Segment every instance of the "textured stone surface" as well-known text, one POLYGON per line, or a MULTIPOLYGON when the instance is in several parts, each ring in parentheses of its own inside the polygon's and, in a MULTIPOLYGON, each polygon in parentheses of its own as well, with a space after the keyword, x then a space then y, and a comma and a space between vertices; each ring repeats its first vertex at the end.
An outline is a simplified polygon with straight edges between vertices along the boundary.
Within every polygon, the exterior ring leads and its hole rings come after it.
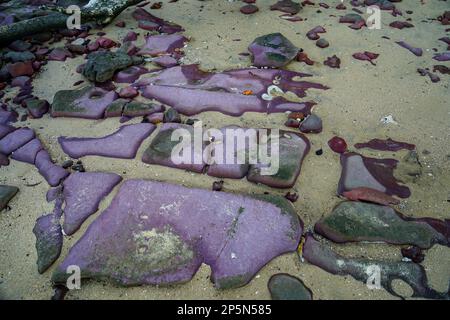
POLYGON ((303 282, 299 279, 295 277, 288 274, 274 274, 270 279, 268 283, 268 288, 270 293, 273 300, 312 300, 312 293, 310 289, 305 286, 303 282))
POLYGON ((393 244, 407 245, 414 245, 424 249, 430 248, 433 244, 437 243, 443 245, 449 246, 450 242, 450 220, 444 221, 428 218, 417 219, 411 218, 407 218, 390 207, 361 202, 351 201, 340 202, 333 210, 332 213, 316 223, 315 228, 316 232, 335 242, 349 242, 364 241, 377 242, 381 241, 393 244))
POLYGON ((398 161, 394 159, 381 159, 365 157, 359 154, 349 152, 341 155, 341 161, 342 171, 338 187, 338 194, 342 195, 344 191, 348 191, 360 187, 365 187, 377 190, 388 195, 395 195, 403 198, 407 198, 411 195, 409 188, 406 186, 400 185, 393 175, 393 171, 397 166, 398 161))
POLYGON ((53 274, 53 282, 64 283, 68 276, 65 269, 70 265, 79 265, 82 278, 108 278, 122 285, 159 284, 168 284, 185 282, 191 279, 202 263, 208 264, 212 271, 211 278, 217 288, 232 288, 244 285, 269 261, 282 253, 296 251, 302 230, 300 222, 291 205, 283 198, 275 196, 262 196, 261 200, 240 195, 190 188, 159 182, 140 180, 129 180, 124 182, 111 204, 89 227, 84 235, 71 249, 65 259, 53 274))

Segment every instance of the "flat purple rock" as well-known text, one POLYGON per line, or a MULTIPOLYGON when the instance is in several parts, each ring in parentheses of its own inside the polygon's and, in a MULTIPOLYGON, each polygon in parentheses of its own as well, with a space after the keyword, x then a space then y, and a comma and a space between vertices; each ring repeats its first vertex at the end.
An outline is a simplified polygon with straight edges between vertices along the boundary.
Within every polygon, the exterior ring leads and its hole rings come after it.
POLYGON ((190 280, 203 262, 211 267, 211 278, 217 289, 234 288, 246 285, 260 269, 273 258, 283 253, 296 251, 302 231, 302 225, 291 204, 282 197, 264 195, 257 199, 246 196, 184 187, 160 182, 140 180, 128 180, 123 184, 110 205, 89 227, 84 235, 70 250, 62 264, 55 270, 52 279, 55 283, 64 283, 68 277, 66 270, 69 265, 80 266, 82 278, 108 278, 121 285, 162 284, 182 283, 190 280))
POLYGON ((98 210, 98 206, 101 200, 109 194, 112 190, 122 179, 119 175, 113 173, 91 172, 74 172, 63 182, 63 193, 65 202, 63 231, 68 235, 71 235, 77 231, 82 224, 87 218, 98 210))
POLYGON ((92 119, 99 119, 103 118, 107 107, 115 100, 118 98, 118 94, 114 91, 109 91, 96 87, 91 87, 90 86, 77 90, 65 90, 59 91, 55 94, 51 108, 51 117, 70 117, 92 119))
POLYGON ((43 149, 36 154, 35 165, 38 169, 39 173, 43 176, 50 186, 54 187, 60 184, 60 182, 70 173, 59 166, 54 164, 51 160, 50 156, 46 150, 43 149))
POLYGON ((36 248, 38 257, 37 261, 38 271, 41 274, 45 272, 56 260, 59 256, 61 252, 63 241, 63 236, 61 227, 59 223, 59 220, 54 213, 42 216, 37 219, 33 231, 36 237, 36 248))
POLYGON ((163 54, 171 54, 184 47, 185 43, 189 41, 187 38, 181 35, 177 34, 171 34, 169 35, 151 35, 146 37, 146 43, 143 47, 138 54, 141 55, 148 55, 155 56, 163 54))
POLYGON ((14 151, 24 145, 35 137, 35 134, 33 130, 28 128, 20 128, 13 131, 4 137, 0 141, 0 153, 3 153, 5 155, 10 155, 14 151))
POLYGON ((138 123, 140 124, 126 125, 122 126, 115 132, 107 136, 98 138, 72 138, 60 137, 58 140, 64 152, 73 158, 79 158, 88 155, 92 155, 117 158, 131 159, 135 157, 138 149, 144 139, 145 139, 152 133, 155 128, 154 124, 146 123, 138 123))
POLYGON ((411 262, 405 262, 376 260, 364 258, 347 258, 335 252, 330 248, 316 240, 312 234, 307 234, 303 249, 302 254, 306 261, 330 273, 343 276, 349 275, 355 279, 366 284, 374 280, 370 276, 374 274, 376 270, 379 270, 380 280, 380 285, 393 295, 397 297, 403 298, 400 294, 396 293, 392 286, 392 282, 397 279, 401 280, 407 283, 413 291, 412 297, 420 297, 432 299, 450 299, 449 292, 440 293, 429 286, 425 269, 419 264, 411 262))
POLYGON ((398 184, 393 174, 393 170, 396 168, 398 160, 392 159, 380 159, 365 157, 356 153, 345 153, 341 155, 341 161, 342 171, 338 187, 338 194, 341 195, 345 192, 360 187, 365 187, 377 190, 385 193, 388 195, 396 195, 402 198, 408 198, 411 193, 408 187, 398 184))
POLYGON ((39 151, 40 151, 44 148, 43 147, 39 139, 35 138, 24 145, 15 151, 13 153, 11 157, 13 159, 18 161, 25 162, 31 164, 35 164, 36 157, 39 151))
POLYGON ((236 136, 247 136, 256 143, 257 136, 247 135, 247 129, 236 126, 228 126, 220 129, 223 135, 223 140, 221 141, 214 140, 214 143, 220 143, 223 151, 223 163, 210 162, 206 173, 211 176, 223 178, 227 178, 240 179, 246 176, 249 169, 248 161, 245 161, 249 153, 249 142, 247 142, 243 145, 239 145, 236 138, 234 139, 230 153, 227 153, 227 137, 229 137, 226 133, 228 129, 232 129, 236 136), (233 164, 227 162, 226 160, 227 154, 233 154, 233 164), (239 161, 238 153, 242 153, 245 156, 244 161, 239 161))
POLYGON ((297 80, 296 78, 306 77, 310 75, 291 71, 272 69, 246 69, 232 70, 219 73, 209 73, 201 71, 197 65, 184 65, 165 69, 159 72, 150 73, 148 77, 142 78, 133 85, 143 90, 142 95, 147 98, 157 100, 172 107, 182 114, 190 116, 207 111, 218 111, 228 115, 237 116, 241 115, 245 112, 257 112, 270 113, 290 111, 300 111, 308 114, 314 102, 292 102, 268 92, 269 88, 273 89, 273 83, 276 82, 279 89, 284 92, 290 91, 301 97, 306 96, 306 90, 311 88, 323 90, 329 89, 327 87, 317 83, 297 80))

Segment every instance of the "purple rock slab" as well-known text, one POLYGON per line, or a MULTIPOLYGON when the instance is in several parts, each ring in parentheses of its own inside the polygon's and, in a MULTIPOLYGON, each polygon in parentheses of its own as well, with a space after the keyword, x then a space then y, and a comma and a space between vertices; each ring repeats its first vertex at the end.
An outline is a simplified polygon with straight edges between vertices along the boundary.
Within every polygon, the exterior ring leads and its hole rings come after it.
POLYGON ((278 255, 296 250, 302 230, 302 225, 292 206, 283 198, 275 196, 263 196, 257 199, 246 196, 184 187, 161 182, 141 180, 129 180, 124 182, 108 208, 100 214, 77 243, 70 250, 62 264, 55 271, 51 280, 56 283, 64 283, 68 277, 65 269, 70 265, 79 265, 82 278, 108 278, 121 285, 131 285, 154 284, 159 285, 181 283, 191 279, 202 263, 208 264, 211 268, 211 278, 217 288, 222 289, 239 287, 248 283, 265 264, 278 255))
POLYGON ((85 220, 91 215, 97 211, 100 201, 109 194, 112 190, 122 179, 119 175, 113 173, 93 172, 74 172, 63 182, 63 193, 65 202, 63 231, 68 235, 71 235, 76 232, 85 220))
POLYGON ((136 155, 137 151, 143 140, 147 138, 152 133, 155 128, 154 124, 146 123, 138 123, 140 124, 125 125, 121 127, 115 132, 104 137, 94 138, 74 138, 60 137, 58 140, 64 152, 72 158, 79 158, 87 155, 91 155, 127 159, 133 159, 136 155))
POLYGON ((5 155, 10 155, 14 151, 24 145, 35 137, 35 134, 33 130, 28 128, 20 128, 13 131, 4 137, 0 141, 0 153, 3 153, 5 155))

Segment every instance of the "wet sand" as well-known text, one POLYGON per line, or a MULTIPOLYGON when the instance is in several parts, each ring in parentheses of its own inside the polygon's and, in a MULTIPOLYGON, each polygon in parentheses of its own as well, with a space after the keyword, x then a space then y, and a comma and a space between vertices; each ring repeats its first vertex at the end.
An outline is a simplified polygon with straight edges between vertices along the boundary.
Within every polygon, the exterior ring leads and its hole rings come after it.
MULTIPOLYGON (((316 64, 310 66, 297 62, 290 63, 286 69, 314 74, 310 80, 331 87, 328 91, 309 90, 306 98, 318 102, 314 111, 323 119, 323 133, 307 135, 312 145, 311 152, 304 161, 301 174, 292 190, 300 194, 300 199, 293 205, 308 231, 341 200, 335 195, 340 172, 339 156, 328 149, 327 142, 334 134, 344 137, 349 145, 375 138, 390 138, 416 144, 423 170, 422 176, 416 181, 400 176, 412 190, 412 195, 398 206, 407 216, 418 217, 450 218, 450 107, 449 75, 439 75, 442 81, 434 83, 418 74, 416 69, 443 63, 432 60, 432 47, 445 52, 445 43, 436 40, 446 35, 444 26, 435 21, 423 21, 428 18, 435 18, 449 7, 444 1, 430 1, 423 5, 417 0, 395 4, 403 11, 410 9, 415 12, 410 15, 415 28, 399 30, 388 26, 390 22, 405 19, 382 12, 382 30, 352 30, 345 24, 339 24, 337 16, 352 10, 341 11, 333 9, 339 1, 329 1, 330 9, 317 13, 318 7, 306 7, 298 15, 308 20, 300 22, 290 22, 280 18, 281 12, 268 10, 273 1, 258 0, 259 13, 245 16, 238 11, 242 2, 182 0, 175 3, 164 1, 161 10, 150 10, 154 14, 182 25, 186 30, 184 34, 191 38, 183 63, 199 63, 202 69, 219 71, 250 66, 250 58, 239 56, 254 38, 268 33, 281 32, 295 45, 303 49, 316 64), (328 31, 321 36, 330 41, 330 47, 321 49, 305 37, 306 31, 320 24, 328 31), (365 50, 380 53, 375 65, 351 58, 353 53, 365 50), (393 42, 403 40, 424 49, 424 56, 417 57, 393 42), (342 61, 340 69, 330 69, 322 62, 335 53, 342 61), (391 113, 398 124, 383 125, 379 119, 391 113), (314 154, 317 149, 324 149, 321 156, 314 154)), ((12 160, 9 166, 0 168, 0 183, 20 187, 20 192, 10 203, 11 210, 0 213, 0 297, 4 299, 49 299, 53 292, 50 279, 53 269, 63 260, 68 250, 81 236, 87 227, 110 202, 118 187, 101 203, 99 211, 88 219, 74 236, 65 237, 63 251, 57 262, 41 276, 37 273, 36 263, 35 238, 32 231, 36 218, 54 208, 44 200, 49 186, 33 166, 12 160)), ((282 255, 268 263, 247 286, 237 289, 218 291, 209 280, 210 268, 204 264, 191 281, 181 285, 162 287, 148 286, 125 288, 107 282, 93 281, 83 282, 82 289, 68 292, 67 299, 270 299, 267 283, 271 275, 282 272, 299 277, 312 291, 315 299, 395 299, 384 290, 372 290, 350 277, 335 276, 298 259, 296 253, 282 255)), ((142 163, 141 157, 155 133, 143 142, 134 161, 87 156, 82 159, 87 171, 106 171, 121 174, 124 179, 137 178, 151 179, 208 189, 216 179, 208 176, 142 163)), ((56 140, 60 136, 105 136, 121 126, 116 118, 95 121, 65 118, 52 119, 47 113, 42 119, 28 120, 16 124, 33 128, 56 162, 60 163, 67 159, 56 140)), ((82 56, 62 62, 49 62, 33 81, 35 95, 51 102, 56 91, 74 88, 72 84, 83 78, 74 69, 83 62, 82 56)), ((191 118, 201 119, 206 127, 217 128, 230 124, 248 127, 284 128, 285 115, 247 113, 240 117, 229 117, 216 112, 206 112, 191 118)), ((440 292, 447 289, 450 277, 450 249, 436 245, 427 251, 424 263, 431 286, 440 292)), ((331 244, 334 249, 348 256, 401 260, 400 247, 384 244, 361 244, 341 245, 331 244)), ((246 180, 225 179, 224 191, 239 193, 270 193, 284 195, 286 191, 250 183, 246 180)), ((141 33, 137 45, 142 44, 145 31, 137 28, 137 23, 131 16, 133 8, 127 10, 116 19, 126 21, 127 27, 122 29, 112 24, 104 29, 108 37, 119 42, 131 28, 141 33)), ((407 152, 376 152, 364 150, 360 152, 368 156, 402 158, 407 152)), ((406 284, 400 282, 395 286, 402 294, 410 292, 406 284)), ((128 123, 140 122, 138 117, 128 123)), ((6 93, 12 97, 16 90, 6 93)))

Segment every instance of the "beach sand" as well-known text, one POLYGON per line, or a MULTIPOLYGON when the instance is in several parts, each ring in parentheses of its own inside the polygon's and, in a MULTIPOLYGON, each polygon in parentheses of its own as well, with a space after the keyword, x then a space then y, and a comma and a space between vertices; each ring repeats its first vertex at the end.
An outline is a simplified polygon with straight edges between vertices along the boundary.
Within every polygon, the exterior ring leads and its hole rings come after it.
MULTIPOLYGON (((441 81, 433 84, 428 77, 421 77, 415 70, 441 63, 432 60, 433 47, 445 52, 446 45, 436 39, 446 35, 446 26, 428 19, 437 17, 450 7, 446 1, 428 1, 423 5, 417 0, 395 3, 402 11, 413 10, 411 17, 414 28, 400 30, 389 27, 389 23, 403 18, 395 18, 387 12, 382 13, 382 28, 378 30, 353 30, 338 22, 338 16, 352 10, 340 11, 333 8, 341 1, 328 1, 331 9, 307 6, 298 14, 306 21, 290 22, 280 18, 281 12, 268 10, 275 0, 258 0, 259 13, 244 16, 240 11, 241 2, 180 0, 174 4, 164 0, 161 10, 151 10, 152 14, 181 25, 187 30, 183 33, 191 39, 185 50, 184 64, 197 63, 205 70, 218 71, 251 66, 250 58, 239 55, 255 37, 279 31, 295 45, 303 49, 316 63, 312 66, 297 62, 290 63, 286 69, 313 74, 309 80, 329 86, 327 91, 310 89, 306 98, 318 102, 314 110, 323 120, 324 130, 319 134, 308 134, 312 147, 303 164, 300 176, 292 190, 301 195, 294 205, 307 230, 311 230, 317 220, 330 213, 333 207, 342 200, 335 194, 341 170, 339 156, 328 148, 327 141, 335 135, 345 138, 349 146, 375 138, 387 138, 416 144, 423 170, 422 176, 415 181, 398 175, 411 189, 412 195, 398 206, 407 216, 450 219, 450 103, 449 76, 439 74, 441 81), (306 31, 320 24, 328 31, 322 35, 331 45, 323 50, 306 38, 306 31), (375 65, 351 58, 353 53, 367 50, 380 54, 375 65), (393 41, 404 40, 425 50, 422 57, 417 57, 393 41), (341 69, 332 69, 323 65, 323 60, 335 54, 342 60, 341 69), (391 113, 397 124, 382 124, 379 119, 391 113), (321 156, 314 154, 317 149, 324 149, 321 156)), ((101 202, 100 209, 86 221, 74 236, 65 237, 63 251, 57 262, 41 276, 37 273, 35 240, 32 230, 37 217, 52 210, 54 206, 44 200, 49 186, 33 166, 12 160, 9 166, 0 168, 0 183, 20 187, 20 192, 9 204, 12 210, 0 212, 0 299, 49 299, 53 292, 50 278, 53 270, 64 258, 69 248, 81 237, 88 226, 109 204, 119 186, 101 202)), ((397 299, 384 290, 372 290, 349 276, 335 276, 298 259, 297 253, 281 255, 263 267, 247 286, 230 290, 216 290, 210 280, 210 268, 204 264, 191 281, 184 284, 164 287, 147 286, 124 288, 105 281, 83 281, 81 290, 73 290, 67 294, 67 299, 271 299, 266 285, 271 275, 282 272, 297 276, 312 290, 315 299, 397 299)), ((140 159, 155 133, 143 142, 134 161, 87 156, 82 159, 86 171, 106 171, 121 174, 124 179, 138 178, 158 180, 194 187, 209 189, 215 179, 208 176, 143 163, 140 159)), ((16 124, 33 128, 56 162, 61 163, 67 158, 56 141, 59 136, 102 136, 114 132, 121 125, 116 117, 97 121, 65 118, 52 118, 47 114, 41 119, 27 120, 16 124)), ((33 81, 35 95, 51 102, 56 91, 72 88, 75 82, 83 79, 74 69, 85 60, 79 57, 63 62, 49 62, 33 81)), ((218 128, 230 124, 251 127, 284 128, 285 114, 266 114, 247 113, 240 117, 231 117, 215 112, 206 112, 190 118, 200 119, 207 128, 218 128)), ((426 258, 423 263, 432 287, 440 291, 446 291, 450 278, 450 248, 436 245, 425 252, 426 258)), ((400 246, 381 244, 359 244, 339 245, 330 243, 335 250, 348 256, 401 260, 400 246)), ((246 180, 225 179, 224 191, 236 193, 268 193, 283 195, 288 191, 250 183, 246 180)), ((142 44, 145 31, 137 28, 137 22, 130 16, 134 8, 129 8, 116 19, 126 21, 127 27, 121 29, 112 24, 104 28, 108 37, 119 42, 131 28, 140 33, 138 45, 142 44)), ((374 152, 366 149, 360 152, 368 156, 402 159, 407 152, 374 152)), ((412 290, 399 280, 394 287, 407 297, 412 290)), ((6 96, 13 96, 17 91, 9 91, 6 96)), ((136 118, 128 123, 137 123, 142 119, 136 118)))

